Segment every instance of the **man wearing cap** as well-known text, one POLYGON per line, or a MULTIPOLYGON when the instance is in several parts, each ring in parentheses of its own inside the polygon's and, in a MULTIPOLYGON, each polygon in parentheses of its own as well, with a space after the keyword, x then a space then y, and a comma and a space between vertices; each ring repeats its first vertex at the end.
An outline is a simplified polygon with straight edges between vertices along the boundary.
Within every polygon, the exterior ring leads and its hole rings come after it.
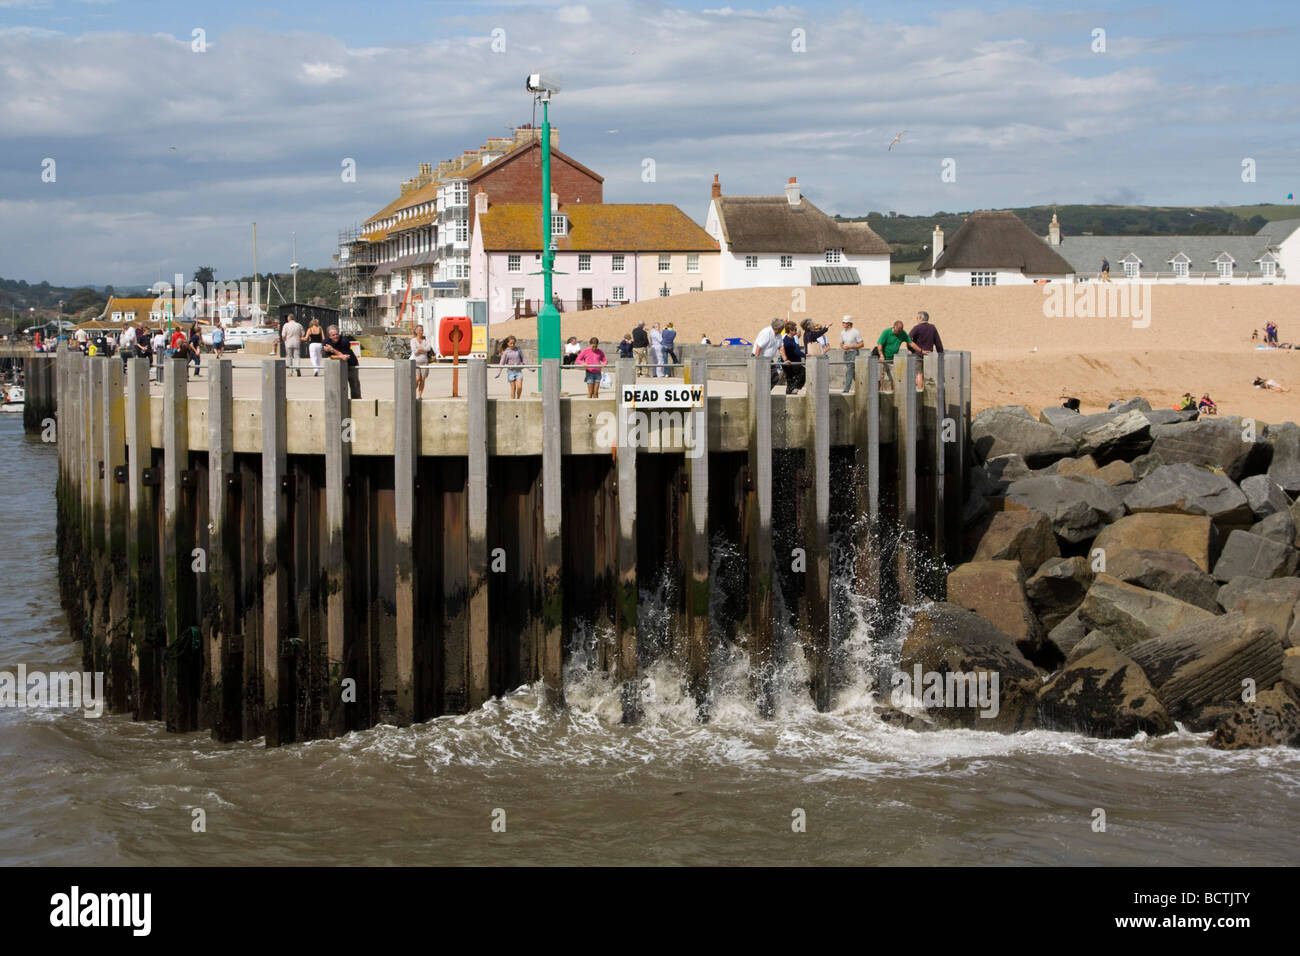
POLYGON ((855 379, 855 364, 857 357, 857 352, 864 347, 863 335, 854 328, 851 316, 845 315, 842 320, 842 330, 840 334, 840 347, 846 354, 847 362, 845 384, 843 391, 846 395, 851 390, 855 379))

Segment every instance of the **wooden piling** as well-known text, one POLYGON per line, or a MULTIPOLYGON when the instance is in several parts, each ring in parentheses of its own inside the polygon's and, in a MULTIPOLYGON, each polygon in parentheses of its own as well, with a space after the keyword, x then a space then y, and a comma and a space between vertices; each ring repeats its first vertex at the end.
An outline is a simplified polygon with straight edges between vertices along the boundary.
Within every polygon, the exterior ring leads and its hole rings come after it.
POLYGON ((542 445, 543 553, 544 577, 543 632, 541 654, 541 672, 548 702, 555 705, 563 705, 564 597, 562 583, 563 559, 562 496, 562 429, 560 413, 560 363, 558 359, 544 359, 542 363, 541 377, 543 412, 542 445))
POLYGON ((241 675, 237 666, 238 658, 233 652, 237 626, 235 585, 239 546, 233 501, 236 476, 234 465, 232 368, 230 361, 214 361, 209 366, 208 425, 208 543, 202 620, 206 697, 206 720, 215 741, 239 740, 241 723, 240 706, 241 675))
POLYGON ((137 720, 159 719, 160 707, 155 677, 159 664, 157 657, 158 613, 155 599, 157 564, 156 544, 157 534, 153 488, 145 483, 146 469, 152 470, 153 452, 151 433, 150 369, 148 358, 131 358, 127 371, 126 412, 125 420, 128 455, 128 505, 127 566, 129 578, 130 630, 130 664, 133 692, 132 713, 137 720))
POLYGON ((806 357, 808 380, 804 404, 806 419, 805 467, 806 485, 802 493, 806 572, 804 576, 804 597, 801 607, 811 675, 810 690, 816 707, 823 712, 830 707, 830 547, 829 543, 830 457, 829 371, 826 355, 806 357))
POLYGON ((89 552, 92 582, 89 594, 89 619, 83 656, 88 655, 89 671, 108 673, 107 594, 110 579, 106 561, 106 536, 107 520, 104 490, 104 452, 105 442, 103 409, 105 372, 109 359, 93 356, 89 359, 88 388, 85 405, 89 472, 88 490, 90 525, 90 543, 89 552))
POLYGON ((111 358, 106 361, 103 380, 103 421, 105 470, 104 491, 106 554, 104 584, 109 590, 106 603, 108 664, 107 683, 110 708, 115 712, 124 712, 130 708, 130 627, 126 565, 127 511, 126 462, 126 416, 123 365, 121 359, 111 358))
POLYGON ((416 688, 416 653, 415 520, 416 476, 419 453, 419 404, 416 397, 417 368, 414 361, 398 361, 394 362, 394 467, 396 630, 396 724, 406 726, 426 716, 417 712, 417 700, 421 699, 416 688))
POLYGON ((695 358, 689 360, 690 382, 705 391, 702 407, 687 412, 692 421, 692 428, 683 434, 684 453, 687 457, 688 509, 684 545, 686 560, 684 564, 687 642, 686 669, 687 683, 702 716, 707 717, 710 619, 709 614, 710 581, 709 488, 707 360, 695 358))
POLYGON ((773 483, 772 438, 771 360, 762 356, 749 359, 748 446, 744 542, 748 563, 748 649, 751 689, 761 715, 769 718, 774 710, 774 678, 775 674, 773 600, 772 487, 773 483))
POLYGON ((291 609, 289 603, 289 583, 292 549, 290 537, 287 454, 286 371, 284 360, 272 358, 262 360, 261 377, 262 466, 261 475, 262 653, 261 658, 262 710, 260 715, 266 746, 273 747, 293 739, 294 722, 291 671, 287 665, 292 656, 291 609))
POLYGON ((897 556, 898 600, 905 606, 914 603, 916 595, 916 565, 915 542, 917 506, 917 466, 919 411, 915 381, 917 366, 916 356, 910 352, 896 356, 894 368, 895 376, 894 402, 896 419, 895 435, 898 493, 899 541, 897 556))
POLYGON ((469 662, 468 704, 471 709, 479 708, 489 697, 489 644, 490 640, 488 591, 487 498, 488 459, 487 450, 487 371, 485 359, 471 358, 468 363, 467 386, 468 419, 467 512, 468 562, 467 598, 469 617, 469 662))
POLYGON ((328 650, 328 731, 331 738, 349 730, 348 715, 358 689, 353 675, 348 672, 352 647, 351 627, 352 585, 348 553, 349 513, 348 499, 350 490, 352 421, 347 362, 340 360, 325 362, 325 457, 326 543, 325 547, 326 611, 328 650), (343 680, 349 676, 353 679, 349 701, 345 703, 343 680))
POLYGON ((948 511, 946 499, 947 485, 947 458, 948 440, 946 383, 946 366, 944 352, 933 352, 925 356, 927 371, 927 381, 933 380, 933 393, 935 426, 933 456, 934 476, 932 546, 932 564, 934 569, 928 594, 931 598, 941 598, 943 585, 946 575, 942 569, 947 551, 947 533, 948 511))
POLYGON ((194 625, 192 603, 192 519, 187 513, 188 502, 183 486, 188 468, 189 443, 186 362, 182 359, 165 359, 163 431, 164 447, 163 486, 163 585, 166 650, 164 662, 164 718, 169 730, 184 732, 195 729, 196 718, 189 683, 198 648, 194 647, 190 628, 194 625))
MULTIPOLYGON (((624 723, 638 720, 640 708, 640 687, 638 681, 637 638, 639 598, 637 568, 637 446, 629 439, 636 410, 634 405, 623 405, 620 398, 616 398, 619 427, 617 435, 617 474, 618 524, 616 606, 615 621, 617 647, 615 677, 621 688, 624 723)), ((623 388, 636 386, 635 358, 620 358, 617 362, 617 389, 620 396, 623 388)))

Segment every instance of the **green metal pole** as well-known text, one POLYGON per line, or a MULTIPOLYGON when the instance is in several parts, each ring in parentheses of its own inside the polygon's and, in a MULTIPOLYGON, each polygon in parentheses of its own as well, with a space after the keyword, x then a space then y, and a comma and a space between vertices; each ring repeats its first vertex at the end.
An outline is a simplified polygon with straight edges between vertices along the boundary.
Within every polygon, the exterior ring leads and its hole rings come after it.
POLYGON ((542 163, 542 228, 543 248, 542 252, 543 304, 538 316, 538 347, 539 361, 549 358, 560 359, 562 351, 562 339, 559 313, 553 303, 552 280, 554 256, 551 239, 551 182, 550 145, 551 129, 549 121, 548 100, 543 100, 543 118, 541 147, 542 163))

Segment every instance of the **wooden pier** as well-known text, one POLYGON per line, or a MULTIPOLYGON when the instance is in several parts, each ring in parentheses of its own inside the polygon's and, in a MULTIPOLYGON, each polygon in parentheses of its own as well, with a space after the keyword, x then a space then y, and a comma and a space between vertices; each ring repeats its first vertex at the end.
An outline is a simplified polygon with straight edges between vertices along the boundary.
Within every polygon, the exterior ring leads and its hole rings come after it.
MULTIPOLYGON (((462 368, 460 398, 432 398, 437 370, 418 401, 415 366, 406 360, 365 369, 366 399, 350 399, 344 363, 325 363, 323 381, 287 380, 284 360, 264 358, 254 370, 212 360, 196 386, 180 360, 167 360, 162 388, 151 385, 148 362, 63 353, 25 358, 29 430, 39 432, 57 418, 60 585, 71 632, 83 641, 86 669, 104 672, 111 709, 225 740, 264 739, 269 747, 387 723, 403 725, 478 707, 489 698, 536 681, 558 706, 576 634, 598 635, 589 663, 623 687, 624 719, 637 719, 641 672, 657 653, 670 654, 707 719, 711 652, 720 639, 745 647, 760 712, 771 713, 778 590, 808 661, 812 700, 825 709, 835 693, 832 550, 850 548, 855 590, 887 607, 941 594, 943 563, 957 561, 967 472, 970 389, 970 353, 925 355, 923 389, 914 389, 917 357, 899 357, 884 388, 877 358, 857 359, 853 391, 831 390, 830 359, 811 357, 802 394, 771 390, 768 360, 749 359, 744 382, 710 381, 708 361, 691 360, 688 380, 705 385, 704 407, 688 411, 694 429, 650 428, 608 391, 594 400, 562 394, 559 362, 543 363, 540 388, 519 401, 493 396, 482 360, 462 368), (656 647, 640 626, 641 589, 665 580, 673 597, 670 647, 656 647), (722 578, 713 560, 720 540, 741 556, 722 578), (714 606, 729 608, 727 621, 710 620, 714 606)), ((637 382, 630 360, 611 368, 620 385, 637 382)))

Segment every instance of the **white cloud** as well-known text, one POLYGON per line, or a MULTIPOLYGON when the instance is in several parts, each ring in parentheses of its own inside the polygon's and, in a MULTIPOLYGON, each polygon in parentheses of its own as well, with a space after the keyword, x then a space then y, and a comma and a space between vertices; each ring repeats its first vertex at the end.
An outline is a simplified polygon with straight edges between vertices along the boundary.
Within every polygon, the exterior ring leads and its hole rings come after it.
POLYGON ((322 84, 347 76, 347 70, 342 67, 331 64, 319 62, 303 63, 302 68, 303 78, 308 82, 322 84))

